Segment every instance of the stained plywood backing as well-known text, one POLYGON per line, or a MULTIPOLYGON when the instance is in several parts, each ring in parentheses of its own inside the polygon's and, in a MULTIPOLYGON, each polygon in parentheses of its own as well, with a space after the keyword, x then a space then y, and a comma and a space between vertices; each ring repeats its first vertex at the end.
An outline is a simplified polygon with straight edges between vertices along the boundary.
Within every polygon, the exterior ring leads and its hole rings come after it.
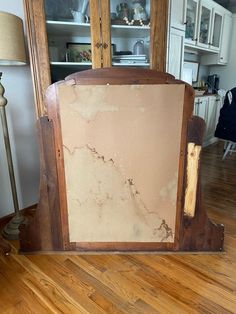
POLYGON ((184 84, 163 86, 157 85, 94 85, 72 86, 60 85, 58 91, 62 132, 66 182, 70 237, 70 242, 174 242, 178 175, 184 92, 184 84), (168 126, 165 122, 169 119, 168 126))

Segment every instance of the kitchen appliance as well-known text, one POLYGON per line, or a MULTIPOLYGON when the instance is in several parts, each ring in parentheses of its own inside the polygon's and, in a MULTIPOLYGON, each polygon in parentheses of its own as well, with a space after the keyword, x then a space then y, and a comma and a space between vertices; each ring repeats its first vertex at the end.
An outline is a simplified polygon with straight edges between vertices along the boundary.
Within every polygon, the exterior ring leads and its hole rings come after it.
POLYGON ((212 74, 214 75, 209 75, 207 81, 208 89, 208 93, 211 93, 216 94, 219 89, 219 76, 216 74, 212 74))

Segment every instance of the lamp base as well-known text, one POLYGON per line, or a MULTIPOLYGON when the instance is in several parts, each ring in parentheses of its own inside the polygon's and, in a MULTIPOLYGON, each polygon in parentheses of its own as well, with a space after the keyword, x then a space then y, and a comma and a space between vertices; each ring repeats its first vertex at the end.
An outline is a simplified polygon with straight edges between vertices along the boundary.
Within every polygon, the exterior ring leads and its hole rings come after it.
POLYGON ((21 224, 25 224, 27 220, 24 216, 20 214, 16 214, 7 224, 3 229, 2 232, 3 237, 8 240, 18 240, 19 238, 19 227, 21 224))

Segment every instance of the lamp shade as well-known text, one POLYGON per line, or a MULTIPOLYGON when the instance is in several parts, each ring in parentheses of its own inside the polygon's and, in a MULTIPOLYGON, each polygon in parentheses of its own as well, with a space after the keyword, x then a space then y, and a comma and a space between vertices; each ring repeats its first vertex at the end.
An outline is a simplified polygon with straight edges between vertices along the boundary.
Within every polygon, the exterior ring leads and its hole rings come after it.
POLYGON ((22 20, 18 17, 12 14, 5 12, 0 12, 0 65, 22 65, 26 64, 26 59, 24 39, 23 24, 22 20))

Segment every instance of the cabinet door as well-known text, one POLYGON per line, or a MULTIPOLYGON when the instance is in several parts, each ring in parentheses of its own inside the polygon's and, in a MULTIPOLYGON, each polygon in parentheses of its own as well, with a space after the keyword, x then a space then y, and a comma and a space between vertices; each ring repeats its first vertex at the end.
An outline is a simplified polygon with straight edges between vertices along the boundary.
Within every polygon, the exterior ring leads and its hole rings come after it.
POLYGON ((220 48, 222 32, 223 22, 223 15, 220 11, 215 8, 213 9, 212 18, 211 36, 210 39, 210 48, 215 50, 219 50, 220 48))
POLYGON ((226 14, 224 15, 223 30, 222 34, 221 47, 219 57, 219 62, 223 64, 225 64, 228 62, 229 50, 230 40, 232 37, 231 31, 232 29, 232 15, 226 14))
MULTIPOLYGON (((112 0, 110 3, 110 21, 111 27, 110 27, 112 50, 112 65, 117 67, 128 66, 148 68, 164 71, 166 70, 167 31, 168 19, 168 1, 164 0, 158 0, 136 1, 128 0, 122 4, 120 0, 112 0)), ((102 29, 107 28, 107 25, 102 24, 102 29)))
POLYGON ((181 30, 185 30, 185 0, 171 0, 170 3, 170 26, 181 30))
POLYGON ((223 105, 223 98, 220 98, 219 95, 216 99, 216 115, 215 124, 215 128, 216 128, 219 118, 220 115, 220 111, 223 105))
POLYGON ((168 73, 172 74, 177 79, 181 79, 182 77, 183 55, 184 57, 184 32, 180 30, 174 29, 176 28, 171 28, 170 32, 169 41, 169 48, 168 69, 168 73))
POLYGON ((98 8, 98 2, 96 1, 73 2, 68 0, 55 2, 56 1, 46 0, 44 2, 46 19, 46 23, 51 71, 52 82, 64 79, 67 75, 77 71, 85 70, 91 68, 97 68, 101 67, 100 26, 100 20, 97 14, 98 8), (95 30, 91 36, 91 29, 95 30))
POLYGON ((209 6, 209 1, 205 0, 203 0, 200 2, 199 13, 199 21, 197 37, 197 45, 201 46, 202 47, 207 48, 209 47, 210 39, 211 26, 212 14, 212 8, 213 7, 209 6))
POLYGON ((215 128, 216 124, 216 119, 217 107, 216 98, 214 97, 209 97, 208 104, 207 112, 206 129, 205 139, 209 141, 210 140, 214 137, 215 128))
MULTIPOLYGON (((128 46, 128 51, 132 52, 136 41, 145 39, 144 54, 140 57, 141 49, 137 54, 139 55, 136 66, 141 66, 144 60, 149 59, 151 68, 165 72, 166 66, 167 34, 168 16, 168 1, 164 0, 148 0, 141 3, 129 0, 128 20, 132 25, 128 24, 121 18, 117 18, 118 15, 127 12, 125 4, 128 0, 124 3, 116 0, 104 0, 100 1, 96 0, 83 0, 78 1, 66 0, 62 1, 50 0, 24 0, 24 4, 27 27, 27 35, 30 59, 34 84, 34 89, 38 116, 42 116, 47 114, 44 98, 46 89, 50 85, 52 81, 57 81, 63 79, 68 75, 79 71, 91 68, 107 67, 111 66, 112 46, 115 50, 115 45, 111 46, 111 32, 115 32, 118 49, 124 53, 128 46), (135 12, 136 23, 132 22, 134 10, 135 12), (112 27, 110 21, 115 19, 117 22, 112 27), (141 8, 133 7, 140 4, 141 8), (148 25, 151 17, 151 26, 148 25), (122 41, 122 44, 119 43, 119 37, 122 41), (111 4, 114 6, 110 11, 111 4), (114 5, 115 1, 118 5, 114 5)), ((148 61, 142 65, 149 67, 148 61)))
POLYGON ((208 101, 208 97, 201 97, 197 98, 197 104, 196 115, 202 118, 206 121, 207 119, 207 111, 208 101))
POLYGON ((185 19, 186 27, 185 36, 185 40, 187 43, 195 45, 196 43, 197 29, 198 9, 199 5, 199 1, 197 0, 186 0, 185 3, 185 19))
POLYGON ((199 104, 199 99, 197 98, 195 98, 194 103, 194 110, 193 114, 197 116, 198 116, 199 104))
POLYGON ((129 0, 122 4, 120 0, 110 0, 111 32, 112 56, 112 65, 119 67, 126 66, 143 67, 150 68, 150 34, 151 2, 148 0, 142 4, 138 2, 135 5, 132 0, 129 0))

